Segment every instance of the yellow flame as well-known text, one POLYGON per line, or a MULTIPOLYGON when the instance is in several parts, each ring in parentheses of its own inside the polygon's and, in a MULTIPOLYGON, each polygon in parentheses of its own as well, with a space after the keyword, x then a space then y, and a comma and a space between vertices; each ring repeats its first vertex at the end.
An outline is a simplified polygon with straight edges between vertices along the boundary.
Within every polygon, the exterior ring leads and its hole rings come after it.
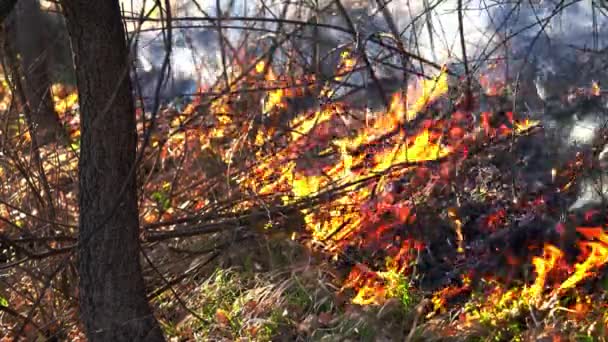
POLYGON ((562 251, 558 248, 549 244, 545 244, 542 257, 534 257, 532 262, 535 267, 536 277, 534 284, 529 288, 528 297, 534 301, 540 299, 546 282, 546 278, 549 272, 555 267, 557 262, 563 255, 562 251))
POLYGON ((539 125, 540 121, 536 120, 532 120, 527 118, 523 120, 514 122, 514 125, 516 129, 516 133, 521 133, 531 129, 539 125))
POLYGON ((291 138, 295 140, 310 133, 313 128, 322 123, 328 121, 335 116, 341 114, 342 110, 340 106, 328 106, 316 111, 310 115, 305 115, 296 118, 292 121, 290 126, 294 129, 291 134, 291 138))
POLYGON ((601 227, 593 228, 588 228, 580 227, 576 229, 588 238, 592 238, 599 241, 579 242, 580 248, 588 250, 588 256, 584 261, 575 265, 575 272, 567 279, 562 283, 558 289, 560 291, 572 288, 582 280, 592 275, 592 269, 601 267, 608 262, 608 236, 601 227))
POLYGON ((343 51, 340 56, 341 56, 341 60, 338 66, 337 76, 334 77, 335 80, 338 81, 342 80, 344 78, 343 74, 344 75, 352 71, 356 65, 356 59, 351 55, 353 54, 349 51, 343 51))
POLYGON ((572 288, 573 287, 582 280, 592 275, 591 270, 601 266, 608 262, 608 247, 597 242, 589 242, 587 243, 581 243, 581 247, 590 249, 589 255, 585 261, 575 265, 575 272, 565 281, 561 284, 558 290, 560 291, 572 288))
POLYGON ((414 142, 411 146, 407 146, 407 144, 398 144, 391 151, 377 154, 374 159, 378 164, 372 169, 377 172, 383 171, 396 164, 403 163, 424 161, 440 159, 448 155, 451 151, 449 148, 440 146, 437 142, 430 142, 430 134, 428 130, 424 130, 414 138, 414 142))
POLYGON ((454 228, 456 233, 458 245, 458 247, 457 251, 460 253, 464 253, 463 242, 464 244, 464 237, 462 233, 462 228, 463 224, 459 217, 458 218, 458 213, 456 208, 449 208, 448 211, 448 216, 452 221, 454 224, 454 228))
POLYGON ((266 65, 265 61, 261 60, 256 64, 255 69, 257 73, 262 73, 264 70, 266 65))
POLYGON ((600 96, 601 94, 601 89, 598 83, 599 82, 593 81, 592 83, 591 90, 591 94, 594 96, 600 96))
POLYGON ((448 77, 446 68, 444 65, 439 75, 430 80, 423 79, 420 83, 416 83, 413 88, 408 88, 408 98, 416 98, 411 108, 408 108, 407 119, 411 120, 416 117, 419 112, 426 107, 429 103, 447 93, 448 89, 448 77))

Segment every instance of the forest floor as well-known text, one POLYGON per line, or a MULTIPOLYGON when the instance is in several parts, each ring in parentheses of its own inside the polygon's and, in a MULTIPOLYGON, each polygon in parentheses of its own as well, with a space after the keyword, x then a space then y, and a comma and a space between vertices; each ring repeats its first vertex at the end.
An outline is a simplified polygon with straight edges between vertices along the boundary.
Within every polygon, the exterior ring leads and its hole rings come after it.
MULTIPOLYGON (((494 111, 471 115, 467 102, 450 86, 446 72, 412 85, 405 94, 393 93, 390 108, 370 114, 331 99, 331 91, 317 88, 317 97, 328 100, 315 109, 295 111, 292 102, 309 86, 274 75, 271 69, 259 64, 228 93, 211 99, 202 97, 160 111, 139 171, 143 264, 149 298, 168 337, 175 341, 283 341, 306 340, 333 341, 585 341, 604 340, 608 331, 607 214, 601 203, 572 212, 567 209, 578 197, 580 186, 605 174, 597 161, 608 134, 601 130, 589 146, 566 151, 540 122, 503 107, 510 97, 506 90, 494 111), (254 93, 237 91, 266 86, 269 90, 254 93)), ((31 142, 22 118, 11 124, 13 135, 3 147, 7 161, 1 168, 3 207, 2 241, 6 247, 0 301, 7 340, 17 335, 42 337, 42 332, 70 340, 82 338, 77 319, 76 281, 73 248, 76 238, 78 140, 79 134, 77 94, 69 91, 56 98, 57 110, 73 142, 68 146, 46 145, 39 151, 54 205, 53 222, 41 223, 48 210, 40 196, 42 184, 33 166, 31 142)), ((151 116, 138 111, 138 128, 143 141, 151 116)), ((586 102, 601 97, 592 88, 586 102)))

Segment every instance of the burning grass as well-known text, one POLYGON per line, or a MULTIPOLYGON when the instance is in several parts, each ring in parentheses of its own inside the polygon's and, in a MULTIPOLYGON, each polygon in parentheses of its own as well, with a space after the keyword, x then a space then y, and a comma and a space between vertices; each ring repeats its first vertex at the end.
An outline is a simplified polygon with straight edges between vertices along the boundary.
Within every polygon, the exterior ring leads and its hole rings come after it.
MULTIPOLYGON (((399 339, 440 340, 450 337, 500 340, 560 336, 566 340, 581 335, 603 337, 608 320, 604 303, 608 249, 605 211, 588 211, 581 217, 561 209, 576 196, 576 185, 593 163, 593 151, 582 151, 565 161, 550 158, 542 123, 504 106, 481 112, 473 98, 462 98, 446 67, 428 79, 420 78, 394 94, 387 110, 365 112, 333 99, 331 82, 323 83, 299 70, 290 70, 296 77, 284 77, 267 61, 260 61, 248 68, 234 66, 229 90, 222 85, 201 89, 200 95, 182 110, 167 108, 161 114, 140 170, 144 250, 151 255, 146 270, 150 296, 159 311, 167 335, 188 339, 271 340, 277 337, 399 339), (243 259, 243 252, 295 249, 294 243, 307 252, 285 262, 243 259), (314 96, 315 108, 300 111, 293 103, 301 96, 314 96), (288 241, 290 247, 270 245, 277 241, 288 241)), ((48 155, 45 164, 62 205, 75 213, 75 189, 60 182, 75 180, 78 113, 75 107, 76 94, 70 93, 57 98, 57 108, 73 139, 72 150, 42 149, 48 155)), ((480 78, 483 96, 505 97, 504 82, 495 81, 491 73, 480 78)), ((360 63, 347 51, 334 81, 340 80, 360 63)), ((54 241, 46 251, 71 245, 54 241)), ((602 96, 597 84, 592 84, 591 96, 602 96)), ((142 123, 147 114, 137 113, 142 123)))
MULTIPOLYGON (((462 109, 436 107, 439 99, 448 95, 447 74, 443 70, 436 78, 410 86, 405 92, 396 93, 388 110, 366 116, 365 122, 353 123, 349 109, 340 104, 322 105, 320 110, 301 114, 289 122, 278 148, 257 150, 258 159, 252 173, 244 174, 239 183, 243 191, 276 198, 285 206, 294 206, 307 201, 318 201, 299 210, 304 220, 301 241, 330 255, 336 267, 352 267, 340 291, 353 291, 351 302, 360 305, 381 305, 392 298, 398 298, 406 308, 415 297, 432 296, 434 305, 428 309, 428 318, 449 310, 455 297, 465 297, 474 308, 480 280, 496 277, 488 303, 461 317, 467 322, 493 326, 520 316, 522 310, 546 310, 585 279, 594 278, 607 260, 602 227, 592 230, 578 227, 572 241, 577 247, 575 263, 564 261, 565 251, 550 243, 561 239, 554 231, 560 223, 540 220, 552 209, 546 202, 547 198, 565 195, 582 166, 580 161, 564 166, 561 174, 530 198, 518 174, 504 165, 499 155, 509 150, 516 156, 524 151, 520 142, 539 132, 539 122, 509 112, 483 112, 479 124, 469 119, 471 114, 462 109), (518 268, 526 268, 533 281, 520 280, 522 275, 518 268), (490 267, 503 267, 508 274, 489 272, 490 267), (488 177, 480 176, 483 169, 495 169, 494 174, 488 177), (515 239, 521 244, 501 249, 500 244, 510 245, 515 239), (510 191, 503 182, 515 181, 510 191), (480 171, 476 176, 471 173, 474 164, 480 171), (540 243, 542 253, 534 257, 540 243), (454 280, 459 274, 468 280, 454 280), (427 115, 438 111, 439 117, 427 115)), ((519 325, 503 327, 505 336, 520 336, 523 328, 519 325)), ((274 104, 269 116, 279 115, 284 105, 277 105, 277 96, 268 95, 274 104)))
MULTIPOLYGON (((361 306, 347 303, 349 299, 336 291, 341 281, 327 265, 308 264, 296 259, 289 259, 271 271, 259 272, 247 267, 217 268, 210 275, 199 282, 188 285, 193 287, 181 298, 196 314, 189 314, 170 296, 160 297, 155 301, 160 306, 161 320, 168 335, 177 339, 204 340, 252 340, 259 341, 304 339, 313 340, 373 339, 383 336, 388 338, 403 337, 412 323, 412 315, 408 313, 413 304, 412 300, 405 296, 400 297, 402 301, 391 301, 381 306, 361 306)), ((275 251, 294 247, 283 242, 273 245, 275 251)))
MULTIPOLYGON (((551 180, 532 191, 529 182, 513 165, 529 166, 523 161, 531 142, 543 140, 541 123, 508 111, 484 112, 474 121, 470 109, 442 104, 449 91, 446 71, 442 70, 436 77, 410 85, 407 90, 395 93, 388 111, 362 114, 342 103, 320 100, 319 109, 303 112, 293 117, 285 116, 292 94, 269 92, 263 102, 264 115, 271 126, 259 125, 247 134, 256 138, 237 142, 240 146, 221 144, 213 146, 226 164, 247 164, 249 172, 233 171, 240 194, 254 194, 272 206, 266 208, 270 222, 263 230, 268 234, 287 229, 290 238, 322 253, 335 268, 347 271, 339 290, 353 304, 380 308, 396 300, 404 311, 419 312, 409 336, 424 338, 447 336, 488 336, 498 340, 557 334, 559 323, 564 318, 555 312, 564 305, 575 306, 564 309, 575 322, 563 336, 572 337, 586 329, 584 333, 600 337, 604 332, 603 309, 594 307, 596 320, 575 320, 590 311, 582 298, 603 298, 604 292, 584 291, 580 284, 596 284, 608 259, 604 228, 575 227, 567 237, 561 227, 583 222, 554 211, 557 203, 574 195, 572 187, 587 166, 585 157, 579 154, 572 162, 554 165, 548 170, 551 180), (236 161, 238 148, 249 151, 256 158, 236 161), (575 304, 563 304, 573 293, 576 297, 575 304), (287 214, 281 211, 286 208, 299 208, 287 214), (437 326, 437 319, 446 320, 437 326)), ((267 66, 258 64, 256 71, 259 75, 266 68, 266 82, 273 84, 278 79, 267 66)), ((245 200, 242 205, 245 211, 260 205, 259 201, 245 200)), ((234 122, 224 122, 214 126, 213 130, 230 130, 234 122)), ((241 123, 241 127, 255 127, 252 123, 241 123)), ((490 95, 494 96, 501 91, 493 89, 490 95)))

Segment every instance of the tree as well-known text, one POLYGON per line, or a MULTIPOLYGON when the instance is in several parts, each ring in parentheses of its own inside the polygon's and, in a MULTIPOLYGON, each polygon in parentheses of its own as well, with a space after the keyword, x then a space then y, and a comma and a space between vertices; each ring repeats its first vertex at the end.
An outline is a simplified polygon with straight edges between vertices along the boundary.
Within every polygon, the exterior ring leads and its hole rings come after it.
POLYGON ((9 53, 13 54, 12 60, 19 62, 12 66, 14 79, 23 83, 24 96, 29 108, 29 118, 38 138, 37 142, 42 145, 57 140, 64 142, 66 137, 58 117, 54 110, 51 91, 51 83, 48 65, 50 51, 48 47, 49 37, 45 27, 44 18, 38 0, 20 0, 13 13, 8 30, 10 49, 9 53))
POLYGON ((17 0, 0 0, 0 22, 3 22, 4 20, 12 11, 17 2, 17 0))
POLYGON ((163 341, 164 337, 147 301, 139 256, 139 226, 136 187, 135 166, 137 138, 134 106, 129 72, 128 53, 118 0, 97 1, 83 0, 63 0, 62 4, 73 48, 81 116, 81 148, 79 166, 79 208, 79 296, 81 317, 89 341, 163 341))

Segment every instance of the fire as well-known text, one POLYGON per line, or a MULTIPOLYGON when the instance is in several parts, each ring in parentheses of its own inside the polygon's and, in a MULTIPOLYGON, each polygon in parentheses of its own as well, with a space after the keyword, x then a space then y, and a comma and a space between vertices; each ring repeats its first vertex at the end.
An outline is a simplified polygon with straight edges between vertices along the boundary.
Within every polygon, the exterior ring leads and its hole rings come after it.
MULTIPOLYGON (((465 120, 467 114, 458 113, 447 119, 419 118, 421 122, 410 128, 429 106, 448 92, 447 69, 432 78, 410 83, 406 89, 393 93, 389 108, 366 115, 366 125, 357 125, 349 121, 351 111, 346 104, 334 102, 313 110, 298 113, 282 124, 287 129, 276 141, 272 141, 278 128, 263 126, 253 136, 255 150, 248 171, 239 176, 238 183, 243 192, 276 199, 286 205, 318 198, 328 193, 333 196, 312 209, 300 209, 310 239, 338 258, 348 245, 357 248, 382 249, 386 264, 376 269, 369 268, 362 262, 353 267, 342 289, 354 289, 353 304, 378 304, 403 292, 403 279, 410 271, 414 254, 420 253, 422 242, 396 231, 417 223, 414 198, 424 192, 427 184, 439 177, 444 168, 433 170, 421 165, 428 161, 450 160, 472 134, 465 120), (407 195, 401 196, 385 189, 398 179, 408 179, 404 184, 407 195), (274 146, 267 151, 266 145, 274 146)), ((255 65, 256 83, 272 89, 263 94, 263 114, 269 118, 282 118, 279 114, 287 112, 287 99, 302 94, 288 89, 295 84, 278 76, 271 66, 262 61, 255 65)), ((563 252, 553 245, 545 245, 542 256, 532 259, 536 274, 536 280, 524 294, 528 298, 540 298, 544 291, 549 273, 562 265, 563 252)), ((491 127, 491 113, 482 114, 482 127, 491 135, 521 133, 540 125, 538 121, 528 119, 518 120, 513 113, 507 112, 500 127, 491 127)), ((238 109, 226 96, 210 106, 223 135, 228 136, 243 125, 233 113, 238 109)), ((606 255, 599 241, 581 245, 589 250, 589 258, 561 285, 564 289, 574 285, 602 263, 606 255)), ((436 307, 443 307, 449 298, 471 289, 468 283, 463 286, 447 288, 433 296, 436 307)), ((452 209, 447 212, 457 236, 459 253, 464 252, 463 219, 452 209)), ((354 70, 357 63, 351 52, 344 52, 337 77, 354 70)), ((488 225, 495 229, 507 220, 507 212, 500 209, 488 219, 488 225)))
POLYGON ((308 135, 312 129, 316 127, 320 124, 330 120, 331 119, 342 114, 344 109, 339 105, 330 105, 326 106, 320 110, 314 112, 310 115, 304 115, 300 117, 295 118, 290 125, 293 129, 291 134, 293 141, 300 137, 308 135))
POLYGON ((503 225, 507 215, 506 211, 503 209, 501 209, 494 212, 487 217, 486 222, 486 227, 490 229, 491 231, 495 231, 496 230, 503 225))
POLYGON ((357 290, 357 293, 351 301, 355 304, 361 305, 380 304, 385 300, 385 291, 384 287, 375 285, 379 282, 379 278, 377 274, 361 264, 357 264, 351 271, 342 288, 342 290, 353 288, 357 290))
POLYGON ((587 251, 587 258, 581 263, 577 263, 575 266, 575 271, 567 280, 562 283, 558 289, 559 291, 569 289, 573 287, 584 279, 593 275, 591 269, 598 268, 608 262, 608 250, 607 246, 596 242, 581 242, 580 245, 581 249, 587 251))
MULTIPOLYGON (((373 245, 391 238, 395 223, 380 223, 379 216, 388 214, 402 224, 411 224, 416 221, 411 205, 390 195, 375 202, 373 194, 374 184, 354 186, 374 174, 386 173, 386 179, 413 171, 415 167, 392 169, 396 165, 422 162, 445 158, 453 152, 453 147, 442 143, 441 134, 432 132, 436 125, 440 132, 442 123, 428 120, 417 132, 407 132, 401 127, 419 116, 429 104, 447 93, 447 73, 444 68, 437 76, 429 80, 421 79, 409 85, 406 90, 394 93, 389 107, 386 111, 372 113, 370 122, 353 134, 332 136, 327 151, 336 158, 331 165, 323 166, 323 173, 309 174, 299 168, 297 158, 311 146, 321 144, 329 133, 325 127, 336 127, 333 123, 347 114, 347 108, 339 102, 324 106, 318 110, 297 115, 289 124, 290 129, 288 145, 283 151, 262 160, 256 170, 256 178, 240 183, 262 195, 289 192, 283 198, 284 204, 314 196, 322 190, 345 186, 344 195, 338 196, 316 210, 302 210, 306 226, 314 241, 321 241, 327 250, 339 254, 342 246, 352 243, 359 245, 373 245), (360 151, 369 152, 369 157, 360 151)), ((398 282, 396 277, 407 273, 411 253, 421 248, 419 243, 406 239, 400 241, 400 246, 388 248, 386 269, 373 271, 362 265, 353 268, 343 287, 355 289, 355 295, 352 301, 357 304, 379 304, 393 295, 398 282)), ((459 250, 463 251, 462 221, 456 217, 459 250)), ((344 53, 342 62, 344 68, 353 68, 355 63, 350 54, 344 53)), ((257 70, 263 70, 262 65, 258 65, 257 70)), ((273 79, 273 73, 265 79, 273 79)), ((458 290, 466 291, 467 287, 458 290)))
POLYGON ((265 61, 261 60, 256 64, 255 69, 258 74, 260 74, 265 70, 266 66, 266 65, 265 61))
POLYGON ((439 75, 429 80, 423 79, 419 82, 417 82, 413 85, 408 87, 407 94, 407 101, 414 99, 412 106, 408 108, 406 118, 410 120, 414 119, 421 110, 425 108, 428 104, 448 92, 448 74, 444 65, 439 75))
POLYGON ((428 130, 423 130, 421 133, 414 137, 412 141, 406 138, 406 143, 397 145, 390 151, 377 154, 374 158, 377 164, 373 171, 381 172, 396 164, 440 159, 451 153, 451 149, 449 148, 440 146, 438 142, 432 142, 430 138, 430 134, 428 130))
POLYGON ((601 89, 598 82, 597 81, 593 81, 591 87, 591 95, 594 96, 601 96, 601 89))
POLYGON ((574 273, 559 286, 558 291, 567 290, 577 285, 580 281, 593 275, 592 270, 602 266, 608 262, 608 237, 601 227, 597 228, 588 228, 580 227, 576 230, 589 239, 596 239, 599 241, 585 241, 579 242, 579 246, 586 260, 576 264, 574 273))
POLYGON ((531 129, 538 126, 541 122, 537 120, 532 120, 527 118, 521 121, 515 121, 514 123, 516 130, 517 133, 521 133, 531 129))
POLYGON ((433 311, 429 313, 427 317, 433 316, 436 312, 440 311, 444 311, 449 300, 457 296, 467 292, 471 290, 471 283, 470 279, 468 275, 462 275, 462 285, 460 286, 453 285, 445 287, 439 291, 435 292, 431 300, 433 307, 433 311))
POLYGON ((605 233, 603 228, 601 227, 578 227, 575 229, 587 239, 590 240, 596 239, 605 244, 608 245, 608 234, 605 233))
POLYGON ((78 95, 76 92, 72 92, 64 97, 54 96, 55 107, 55 111, 58 113, 63 114, 68 110, 72 108, 78 101, 78 95))
POLYGON ((350 51, 347 50, 342 52, 340 56, 341 60, 338 66, 338 69, 337 76, 333 78, 337 81, 339 81, 343 79, 343 75, 350 73, 355 67, 357 63, 356 59, 355 59, 350 51))
MULTIPOLYGON (((582 253, 581 262, 574 265, 574 271, 554 290, 553 295, 558 295, 564 291, 575 287, 578 283, 594 274, 593 270, 601 267, 608 262, 608 236, 601 227, 580 227, 576 229, 588 240, 594 241, 580 241, 578 244, 582 253)), ((532 260, 537 276, 535 281, 526 294, 531 299, 535 301, 539 301, 545 286, 547 275, 553 270, 557 268, 569 270, 558 263, 564 256, 562 251, 553 245, 547 244, 544 248, 542 257, 536 257, 532 260)))
MULTIPOLYGON (((388 110, 386 114, 378 117, 373 126, 370 130, 370 133, 390 132, 398 128, 400 124, 407 120, 404 116, 406 112, 406 105, 405 100, 400 92, 397 92, 393 94, 391 102, 388 110)), ((374 136, 373 134, 370 134, 370 138, 374 136)))
POLYGON ((261 60, 255 64, 255 73, 260 74, 265 72, 263 84, 254 84, 254 86, 261 86, 273 89, 266 92, 266 97, 263 102, 262 112, 265 116, 279 110, 285 110, 287 107, 286 99, 304 95, 304 90, 313 88, 314 78, 313 76, 303 76, 296 79, 295 81, 289 80, 284 77, 278 77, 271 65, 268 65, 265 61, 261 60))
POLYGON ((448 216, 452 221, 454 225, 455 231, 457 236, 458 246, 458 252, 463 254, 464 250, 463 246, 464 238, 462 232, 462 228, 463 224, 461 220, 458 216, 457 209, 455 208, 451 208, 449 209, 448 210, 448 216))
POLYGON ((504 92, 506 85, 504 78, 505 72, 504 67, 504 63, 495 62, 491 62, 488 66, 487 70, 479 75, 479 83, 482 89, 486 96, 500 96, 504 92))
MULTIPOLYGON (((284 109, 286 105, 283 100, 286 96, 285 90, 281 88, 278 89, 269 91, 267 94, 267 98, 264 102, 263 107, 263 113, 265 114, 270 113, 274 109, 284 109)), ((272 86, 278 80, 271 68, 267 68, 265 62, 261 61, 256 64, 256 72, 261 73, 266 70, 265 76, 267 83, 272 86)))
POLYGON ((535 267, 536 277, 534 284, 529 289, 528 296, 532 301, 536 301, 540 299, 545 286, 547 276, 551 270, 555 268, 558 261, 564 256, 561 250, 553 245, 547 244, 544 248, 542 257, 533 257, 532 262, 535 267))
MULTIPOLYGON (((365 305, 378 305, 383 303, 389 298, 398 298, 403 305, 408 305, 411 299, 411 295, 407 281, 403 274, 403 270, 401 264, 404 260, 398 260, 404 255, 401 253, 394 259, 388 258, 386 262, 387 271, 373 271, 361 264, 356 265, 351 271, 341 290, 354 289, 356 293, 352 300, 352 304, 365 305)), ((405 251, 412 247, 407 244, 401 248, 401 251, 405 251)))

